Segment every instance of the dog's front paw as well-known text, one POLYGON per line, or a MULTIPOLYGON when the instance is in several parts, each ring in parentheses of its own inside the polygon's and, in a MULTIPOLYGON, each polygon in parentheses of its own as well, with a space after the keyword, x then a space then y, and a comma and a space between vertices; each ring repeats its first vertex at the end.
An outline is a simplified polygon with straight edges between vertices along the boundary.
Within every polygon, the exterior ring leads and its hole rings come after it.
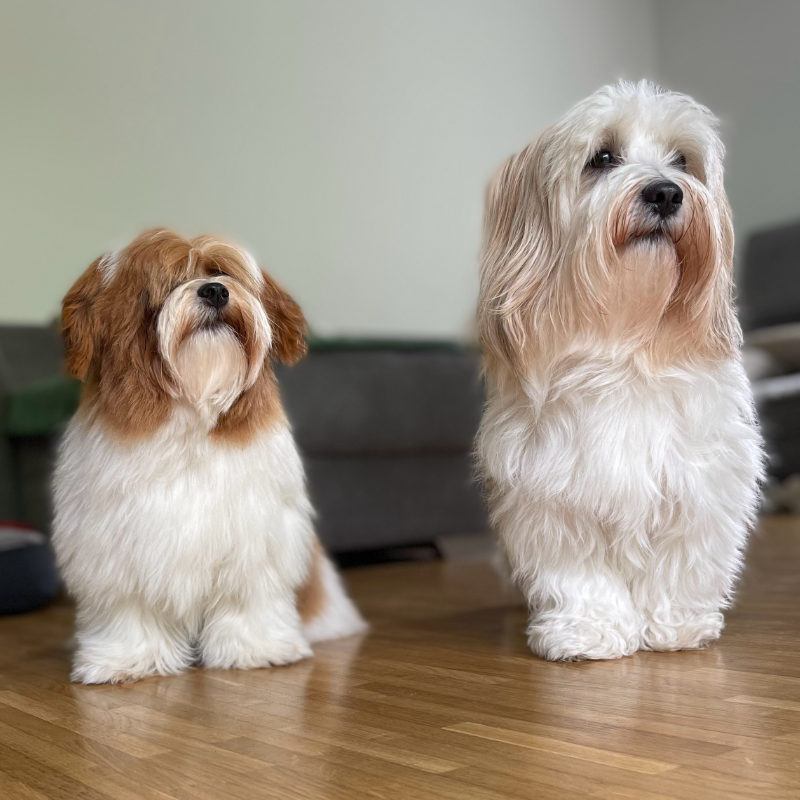
POLYGON ((77 657, 73 666, 70 677, 73 682, 85 684, 117 684, 134 682, 155 675, 176 675, 183 671, 187 665, 177 661, 171 664, 157 663, 153 661, 144 661, 132 662, 89 661, 77 657))
POLYGON ((656 651, 670 651, 702 648, 720 637, 724 624, 723 614, 718 611, 701 612, 683 611, 662 611, 651 615, 646 620, 642 633, 643 648, 656 651))
POLYGON ((257 642, 251 639, 219 638, 204 644, 202 658, 204 666, 214 669, 249 669, 288 665, 312 656, 311 646, 301 634, 289 631, 257 642))
POLYGON ((640 638, 635 627, 608 620, 556 615, 532 620, 528 630, 528 644, 533 652, 544 659, 553 661, 576 660, 600 660, 617 659, 635 652, 640 648, 640 638))
POLYGON ((311 657, 313 653, 311 647, 303 636, 298 635, 292 638, 271 640, 262 648, 253 655, 255 662, 253 666, 278 666, 287 665, 311 657))
POLYGON ((76 663, 71 671, 70 678, 72 682, 86 684, 116 684, 132 682, 154 674, 153 670, 145 672, 110 666, 86 663, 76 663))

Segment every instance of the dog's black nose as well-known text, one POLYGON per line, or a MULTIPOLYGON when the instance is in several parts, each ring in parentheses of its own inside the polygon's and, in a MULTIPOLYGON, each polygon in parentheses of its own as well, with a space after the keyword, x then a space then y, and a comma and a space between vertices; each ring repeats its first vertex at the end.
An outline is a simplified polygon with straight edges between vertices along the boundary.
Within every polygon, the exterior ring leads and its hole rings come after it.
POLYGON ((683 192, 677 184, 671 181, 661 180, 649 184, 642 191, 642 201, 664 219, 676 213, 682 204, 683 198, 683 192))
POLYGON ((227 304, 229 297, 229 291, 224 285, 218 282, 210 282, 204 284, 198 288, 197 293, 200 298, 208 305, 219 310, 227 304))

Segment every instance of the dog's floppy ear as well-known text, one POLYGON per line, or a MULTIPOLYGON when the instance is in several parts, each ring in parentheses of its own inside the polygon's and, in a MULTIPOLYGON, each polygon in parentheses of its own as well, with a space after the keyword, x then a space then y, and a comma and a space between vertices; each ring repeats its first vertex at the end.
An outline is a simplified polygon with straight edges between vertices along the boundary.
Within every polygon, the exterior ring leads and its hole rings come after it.
POLYGON ((481 287, 478 314, 481 341, 487 356, 514 369, 519 368, 527 344, 534 329, 532 314, 535 303, 544 290, 547 275, 552 262, 552 236, 544 194, 539 186, 545 139, 541 138, 504 163, 491 182, 486 194, 483 244, 481 258, 481 287))
POLYGON ((61 330, 65 345, 65 354, 66 368, 69 374, 82 381, 87 378, 95 356, 100 336, 100 324, 94 307, 102 287, 102 278, 99 267, 102 258, 97 258, 78 279, 66 295, 62 303, 61 330))
POLYGON ((271 353, 281 362, 290 365, 295 363, 304 357, 308 350, 306 341, 307 323, 299 306, 288 293, 283 290, 269 275, 262 271, 264 286, 261 297, 267 313, 272 335, 271 353))

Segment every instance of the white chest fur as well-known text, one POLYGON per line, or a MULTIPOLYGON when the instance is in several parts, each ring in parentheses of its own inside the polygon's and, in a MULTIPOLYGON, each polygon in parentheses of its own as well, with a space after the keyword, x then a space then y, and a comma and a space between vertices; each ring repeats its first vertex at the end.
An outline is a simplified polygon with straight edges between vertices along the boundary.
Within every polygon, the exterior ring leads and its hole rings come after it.
POLYGON ((706 365, 677 368, 655 375, 638 370, 634 363, 597 359, 559 364, 532 377, 526 385, 508 393, 496 392, 490 401, 481 429, 479 448, 486 473, 498 491, 520 492, 534 502, 554 502, 612 525, 633 530, 639 535, 660 525, 680 506, 685 513, 697 511, 702 496, 710 495, 716 504, 754 505, 754 485, 761 468, 760 438, 754 420, 750 389, 739 362, 733 360, 710 368, 706 365))
POLYGON ((152 606, 169 608, 178 618, 198 613, 221 592, 234 595, 245 592, 252 576, 292 590, 304 579, 313 538, 311 508, 307 499, 301 462, 288 426, 282 421, 244 446, 216 441, 197 423, 194 412, 176 409, 170 422, 151 437, 132 443, 117 440, 102 425, 78 415, 70 424, 63 441, 56 470, 54 542, 67 586, 89 587, 97 597, 139 596, 152 606))

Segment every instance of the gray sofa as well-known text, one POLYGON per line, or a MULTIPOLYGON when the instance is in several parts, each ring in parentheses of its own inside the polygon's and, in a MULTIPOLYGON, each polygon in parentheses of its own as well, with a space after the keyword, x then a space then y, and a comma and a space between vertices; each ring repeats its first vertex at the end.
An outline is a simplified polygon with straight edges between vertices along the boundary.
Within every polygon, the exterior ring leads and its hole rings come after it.
MULTIPOLYGON (((311 494, 318 512, 318 527, 324 542, 335 552, 373 550, 435 543, 441 536, 485 533, 487 525, 479 490, 473 479, 470 453, 481 410, 482 393, 476 352, 448 343, 398 342, 335 342, 322 340, 313 343, 308 358, 292 368, 281 368, 278 375, 284 401, 307 467, 311 494)), ((55 443, 76 401, 76 387, 60 378, 61 348, 54 329, 32 326, 0 326, 0 399, 4 432, 0 444, 0 518, 21 520, 47 531, 50 517, 49 482, 55 443)))
POLYGON ((62 369, 62 350, 59 336, 53 326, 1 325, 0 330, 0 519, 25 522, 44 532, 49 528, 50 512, 50 497, 49 478, 57 435, 77 397, 77 392, 60 378, 62 369), (46 393, 55 384, 67 389, 58 393, 67 403, 51 402, 46 393), (30 407, 37 402, 39 397, 46 413, 40 416, 30 407), (29 419, 20 420, 19 409, 32 413, 29 419))
POLYGON ((467 349, 443 345, 365 345, 315 348, 304 362, 278 373, 283 396, 307 465, 312 496, 319 513, 319 529, 324 540, 334 549, 347 550, 429 543, 446 534, 484 533, 487 527, 480 495, 473 479, 470 453, 482 406, 482 394, 476 354, 467 349))

